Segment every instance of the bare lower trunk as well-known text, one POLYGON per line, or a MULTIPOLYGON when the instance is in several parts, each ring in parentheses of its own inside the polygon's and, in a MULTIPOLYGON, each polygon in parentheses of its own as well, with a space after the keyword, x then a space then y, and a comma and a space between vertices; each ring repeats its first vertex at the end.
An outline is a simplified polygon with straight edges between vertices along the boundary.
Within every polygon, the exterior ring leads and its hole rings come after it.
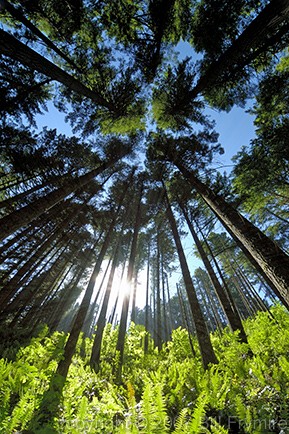
POLYGON ((247 250, 263 272, 272 283, 277 296, 288 309, 289 307, 289 257, 279 248, 277 244, 270 239, 236 210, 220 196, 216 195, 211 189, 200 181, 192 172, 188 171, 180 161, 175 161, 175 164, 192 185, 202 197, 222 223, 225 224, 239 241, 240 247, 246 252, 247 250))
POLYGON ((170 205, 167 195, 166 194, 167 210, 167 215, 173 234, 178 254, 188 298, 193 316, 196 332, 204 368, 206 369, 210 363, 218 363, 211 343, 209 334, 206 325, 196 293, 187 263, 178 232, 176 223, 170 205))
POLYGON ((11 213, 0 220, 1 231, 0 240, 4 240, 8 236, 18 229, 26 225, 50 209, 57 204, 67 196, 83 187, 91 181, 98 175, 115 163, 121 156, 111 158, 111 159, 106 162, 102 163, 99 167, 76 179, 67 180, 61 187, 42 197, 36 200, 32 203, 22 208, 11 213))
POLYGON ((241 319, 236 311, 234 312, 231 305, 228 297, 220 283, 210 262, 193 226, 184 207, 180 205, 193 238, 202 260, 207 271, 212 284, 214 288, 227 319, 230 326, 233 331, 239 330, 240 334, 240 338, 242 342, 247 342, 246 335, 242 324, 241 319))

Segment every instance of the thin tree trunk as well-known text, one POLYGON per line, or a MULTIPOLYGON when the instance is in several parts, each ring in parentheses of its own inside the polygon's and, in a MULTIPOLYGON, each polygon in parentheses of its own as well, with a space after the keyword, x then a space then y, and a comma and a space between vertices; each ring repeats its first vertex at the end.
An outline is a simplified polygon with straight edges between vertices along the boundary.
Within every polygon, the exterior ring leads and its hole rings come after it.
POLYGON ((220 196, 216 195, 211 189, 200 181, 192 172, 188 171, 180 161, 175 161, 174 163, 197 191, 219 219, 234 235, 239 241, 240 246, 244 252, 248 251, 254 260, 253 264, 257 263, 267 277, 272 283, 272 289, 276 290, 276 294, 281 301, 289 308, 289 257, 280 249, 276 243, 271 240, 261 231, 244 217, 220 196))
POLYGON ((1 8, 6 9, 10 13, 12 17, 19 21, 23 24, 37 36, 51 49, 75 69, 81 72, 75 63, 64 53, 48 38, 30 21, 25 17, 20 9, 16 8, 12 5, 6 0, 1 0, 0 4, 1 8))
POLYGON ((119 259, 119 252, 120 244, 122 237, 121 233, 118 238, 117 244, 115 248, 114 255, 109 276, 108 281, 103 300, 102 305, 97 322, 97 325, 91 353, 90 364, 91 368, 97 373, 100 367, 100 361, 101 349, 103 334, 105 328, 107 311, 113 283, 113 281, 118 263, 119 259))
POLYGON ((66 379, 68 371, 76 346, 83 325, 89 308, 95 284, 95 281, 98 275, 105 255, 113 234, 113 230, 122 204, 135 170, 133 170, 127 180, 120 199, 118 207, 109 227, 97 260, 90 278, 86 291, 73 324, 71 332, 64 349, 64 354, 63 359, 59 362, 56 373, 66 379))
POLYGON ((134 277, 134 282, 132 294, 132 300, 131 317, 131 321, 135 323, 136 323, 136 298, 137 292, 138 278, 138 274, 137 270, 135 270, 134 277))
POLYGON ((218 363, 211 343, 210 338, 200 306, 192 280, 186 259, 181 242, 173 213, 170 206, 169 200, 165 190, 166 202, 166 208, 167 216, 171 227, 177 250, 187 294, 195 324, 196 332, 200 350, 204 368, 207 369, 210 363, 218 363))
POLYGON ((128 264, 127 279, 126 278, 127 289, 124 295, 120 321, 119 327, 118 338, 116 346, 116 349, 119 353, 119 357, 115 373, 117 382, 121 382, 121 374, 123 362, 124 352, 125 339, 129 307, 130 296, 131 290, 131 286, 134 270, 137 251, 137 244, 139 232, 141 221, 141 203, 144 184, 141 180, 141 185, 139 191, 139 200, 138 202, 135 220, 134 229, 131 247, 130 256, 128 264))
POLYGON ((82 84, 82 83, 54 64, 18 40, 13 36, 1 29, 0 30, 0 38, 1 42, 0 47, 0 53, 1 53, 11 58, 32 69, 37 71, 58 82, 63 84, 71 90, 82 96, 90 99, 98 105, 105 107, 109 109, 113 110, 113 106, 104 99, 103 97, 82 84))
POLYGON ((216 328, 219 332, 220 331, 224 328, 223 327, 218 310, 212 298, 211 292, 211 288, 207 287, 205 282, 200 279, 195 277, 196 280, 198 284, 198 288, 202 299, 202 302, 205 307, 206 308, 209 319, 213 318, 216 327, 214 328, 212 325, 213 321, 211 319, 211 329, 213 332, 216 328))
POLYGON ((77 273, 66 287, 62 297, 51 319, 50 325, 50 329, 52 332, 56 330, 61 321, 61 318, 68 308, 73 305, 79 295, 80 291, 76 291, 76 290, 86 268, 86 265, 80 267, 77 273))
POLYGON ((167 272, 165 275, 166 287, 167 291, 168 309, 168 313, 169 331, 169 335, 171 336, 173 328, 172 316, 171 303, 170 291, 169 286, 169 282, 167 272))
POLYGON ((192 223, 190 220, 187 212, 183 205, 179 203, 179 205, 182 211, 192 236, 196 245, 198 251, 204 264, 205 268, 208 273, 210 279, 214 289, 218 297, 220 303, 227 318, 229 324, 232 330, 234 331, 238 330, 240 333, 240 337, 241 341, 247 343, 247 338, 240 318, 237 311, 233 311, 231 306, 230 301, 220 283, 211 264, 201 243, 195 231, 192 223))
POLYGON ((156 268, 156 313, 155 311, 156 317, 156 344, 158 348, 159 352, 162 348, 162 329, 161 324, 162 326, 161 313, 161 307, 160 286, 160 248, 159 231, 159 227, 156 229, 158 230, 157 239, 157 247, 156 268))
POLYGON ((168 302, 166 306, 165 284, 164 268, 163 259, 163 253, 161 256, 161 271, 162 291, 162 298, 163 318, 163 322, 162 320, 163 326, 163 338, 166 343, 169 339, 170 338, 168 328, 168 315, 166 309, 167 305, 168 307, 168 302))
POLYGON ((181 314, 183 319, 184 328, 185 327, 188 333, 188 336, 191 349, 192 353, 195 358, 196 354, 193 343, 189 328, 189 322, 187 314, 185 307, 183 297, 180 288, 178 284, 176 284, 177 292, 179 300, 181 310, 181 314))
MULTIPOLYGON (((25 284, 30 277, 43 259, 48 249, 52 247, 54 242, 61 236, 61 241, 63 241, 62 231, 68 224, 71 220, 71 213, 61 224, 39 247, 35 252, 29 259, 2 289, 0 292, 0 313, 1 313, 13 295, 18 291, 19 285, 22 286, 25 284)), ((68 235, 66 233, 66 238, 68 235)))
MULTIPOLYGON (((61 278, 66 268, 70 258, 65 258, 63 255, 65 251, 69 247, 70 242, 68 242, 50 268, 45 274, 44 276, 39 276, 42 282, 41 287, 34 287, 34 296, 30 307, 28 312, 22 320, 20 324, 24 327, 28 326, 37 321, 37 323, 41 321, 45 322, 43 315, 41 314, 42 310, 42 305, 45 300, 53 290, 55 285, 61 278)), ((25 303, 20 312, 26 309, 27 305, 25 303)), ((17 315, 19 318, 19 311, 17 315)))
POLYGON ((144 353, 146 354, 148 353, 149 343, 149 297, 150 281, 149 283, 150 275, 150 241, 149 239, 148 250, 147 264, 146 283, 146 295, 145 316, 145 328, 144 349, 144 353))
POLYGON ((114 164, 116 162, 124 155, 118 155, 111 158, 103 163, 97 168, 78 178, 74 179, 68 180, 59 188, 36 200, 32 203, 22 208, 11 213, 0 220, 1 231, 0 240, 3 240, 12 233, 18 229, 26 225, 53 207, 67 196, 83 187, 91 181, 98 175, 114 164))
MULTIPOLYGON (((97 316, 99 309, 99 307, 102 303, 101 299, 103 290, 104 283, 106 279, 107 274, 111 264, 111 258, 109 258, 109 260, 104 271, 101 282, 94 300, 91 304, 86 316, 82 329, 84 336, 88 336, 91 337, 90 332, 91 329, 93 328, 95 316, 97 316)), ((105 291, 103 295, 105 298, 105 291)))

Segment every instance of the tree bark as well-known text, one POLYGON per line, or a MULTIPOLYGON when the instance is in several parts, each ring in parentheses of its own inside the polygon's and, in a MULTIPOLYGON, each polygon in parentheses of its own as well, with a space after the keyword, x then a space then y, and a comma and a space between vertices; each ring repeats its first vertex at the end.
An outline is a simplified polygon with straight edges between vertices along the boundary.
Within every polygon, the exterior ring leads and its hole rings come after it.
POLYGON ((63 84, 71 90, 81 95, 90 99, 98 105, 105 107, 113 111, 112 105, 107 102, 104 98, 85 86, 79 81, 45 58, 18 40, 13 36, 1 29, 0 30, 0 53, 1 53, 17 61, 26 66, 43 74, 51 79, 63 84))
POLYGON ((215 194, 210 188, 203 183, 178 160, 174 161, 174 163, 201 196, 221 222, 231 231, 238 240, 240 247, 246 252, 247 250, 254 259, 253 266, 256 262, 263 272, 272 283, 275 290, 278 297, 287 308, 289 308, 289 257, 271 240, 261 231, 244 217, 220 196, 215 194))
POLYGON ((213 287, 218 297, 220 303, 227 318, 229 325, 233 331, 239 330, 241 341, 247 343, 247 338, 242 324, 241 319, 236 311, 234 312, 230 303, 230 301, 220 283, 211 264, 201 243, 195 231, 192 223, 189 218, 186 210, 183 205, 179 203, 179 205, 184 215, 186 221, 195 243, 202 260, 207 271, 213 287))
POLYGON ((177 225, 166 193, 166 209, 167 215, 175 241, 183 276, 184 281, 196 329, 196 333, 198 341, 204 368, 207 369, 210 363, 214 364, 218 363, 211 343, 210 338, 200 306, 192 280, 186 259, 178 232, 177 225))
POLYGON ((78 190, 90 182, 98 175, 118 161, 123 155, 119 155, 111 158, 103 163, 98 167, 76 179, 67 180, 61 187, 36 200, 32 203, 15 211, 1 219, 0 222, 1 230, 0 241, 3 240, 18 229, 26 225, 50 209, 70 194, 78 190))

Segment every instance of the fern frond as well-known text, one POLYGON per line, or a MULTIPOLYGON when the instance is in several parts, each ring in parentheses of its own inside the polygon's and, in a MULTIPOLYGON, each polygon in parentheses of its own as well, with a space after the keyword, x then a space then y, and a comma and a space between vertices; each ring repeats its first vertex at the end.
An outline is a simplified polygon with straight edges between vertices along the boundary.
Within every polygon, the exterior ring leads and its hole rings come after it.
POLYGON ((184 408, 180 413, 175 425, 176 427, 173 433, 174 434, 187 434, 188 432, 187 425, 188 427, 188 420, 191 414, 188 408, 184 408))
POLYGON ((214 434, 228 434, 228 430, 226 429, 215 420, 214 418, 210 417, 209 416, 209 420, 211 424, 210 429, 211 433, 214 434))
POLYGON ((194 434, 200 434, 204 432, 204 427, 203 425, 206 408, 208 401, 208 397, 207 395, 203 393, 198 397, 194 411, 192 415, 192 421, 189 423, 188 432, 194 434))
POLYGON ((163 434, 168 432, 168 418, 166 413, 166 409, 164 399, 162 393, 162 386, 160 383, 154 384, 148 381, 144 388, 144 392, 142 397, 141 414, 141 422, 140 424, 142 433, 151 434, 163 434))

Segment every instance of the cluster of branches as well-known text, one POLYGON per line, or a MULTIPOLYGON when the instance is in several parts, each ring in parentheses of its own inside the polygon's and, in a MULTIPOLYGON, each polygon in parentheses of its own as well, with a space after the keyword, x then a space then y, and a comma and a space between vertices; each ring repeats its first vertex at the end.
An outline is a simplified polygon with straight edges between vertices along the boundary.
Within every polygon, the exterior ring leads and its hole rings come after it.
MULTIPOLYGON (((19 326, 31 333, 43 321, 53 330, 60 329, 70 332, 51 387, 61 393, 81 330, 89 335, 96 331, 89 364, 97 373, 101 368, 101 346, 106 322, 119 325, 116 346, 117 361, 114 371, 116 381, 120 382, 128 321, 142 322, 151 333, 158 348, 169 339, 173 328, 182 325, 196 335, 204 367, 218 362, 208 331, 227 326, 239 333, 240 341, 248 342, 241 320, 259 310, 265 310, 274 298, 289 308, 289 258, 284 250, 287 246, 288 157, 285 146, 288 126, 288 59, 281 54, 288 40, 288 1, 275 0, 267 4, 241 1, 225 2, 217 15, 215 1, 194 2, 186 0, 164 1, 157 0, 133 2, 129 0, 73 2, 23 2, 23 10, 6 0, 1 2, 5 30, 1 29, 1 105, 1 276, 1 324, 17 330, 19 326), (253 85, 257 90, 257 98, 252 111, 256 116, 257 137, 251 143, 251 148, 242 150, 237 156, 233 176, 233 191, 227 177, 213 172, 211 164, 223 151, 212 123, 204 113, 206 103, 221 110, 246 101, 253 85), (47 128, 35 134, 35 114, 40 113, 51 98, 59 109, 65 111, 75 133, 80 132, 82 137, 67 137, 47 128), (189 42, 196 51, 203 53, 203 60, 195 65, 190 58, 173 65, 166 53, 182 39, 189 42), (182 241, 183 231, 188 231, 203 266, 193 274, 182 241), (145 117, 148 113, 148 93, 157 129, 145 133, 145 117), (145 294, 145 307, 142 313, 137 307, 137 294, 141 287, 145 294), (177 268, 181 271, 182 281, 175 290, 172 273, 177 268), (220 223, 226 232, 220 234, 220 223)), ((50 403, 48 398, 42 413, 57 411, 57 402, 50 403)), ((149 347, 147 335, 143 347, 149 347)))

